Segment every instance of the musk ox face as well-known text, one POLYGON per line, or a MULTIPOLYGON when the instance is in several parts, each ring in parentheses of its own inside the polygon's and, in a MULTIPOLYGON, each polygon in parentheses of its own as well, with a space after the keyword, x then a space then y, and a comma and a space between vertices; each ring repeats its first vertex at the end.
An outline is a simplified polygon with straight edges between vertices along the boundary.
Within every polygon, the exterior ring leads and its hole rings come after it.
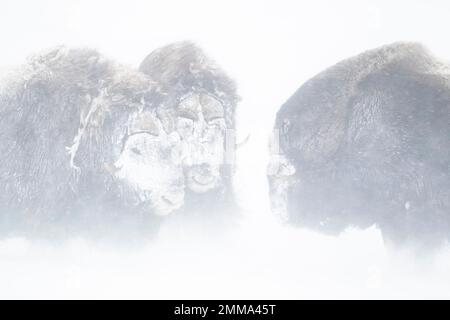
POLYGON ((183 162, 185 169, 187 187, 192 191, 198 193, 203 193, 218 187, 221 182, 221 170, 225 157, 225 136, 226 128, 224 108, 221 102, 214 97, 206 93, 193 93, 182 99, 176 109, 176 119, 175 121, 176 131, 180 136, 183 142, 183 147, 185 151, 185 156, 183 162))
POLYGON ((175 133, 169 134, 165 132, 159 119, 149 111, 133 114, 127 127, 127 133, 123 136, 119 155, 113 166, 113 173, 116 178, 125 183, 134 190, 141 202, 148 203, 155 215, 167 215, 182 206, 184 201, 184 181, 183 172, 180 161, 179 148, 180 137, 175 133))
POLYGON ((299 158, 291 155, 288 142, 288 137, 281 135, 280 144, 288 148, 287 153, 282 149, 276 154, 272 155, 269 162, 267 173, 270 191, 270 196, 272 211, 281 221, 331 234, 337 234, 343 231, 350 225, 362 227, 367 227, 376 222, 377 203, 380 204, 372 189, 354 183, 355 175, 350 175, 354 170, 348 170, 346 165, 336 167, 335 164, 324 165, 322 162, 318 165, 299 160, 299 158))
POLYGON ((196 202, 197 194, 204 196, 210 192, 223 195, 230 193, 229 187, 231 179, 234 159, 226 154, 226 147, 231 143, 225 139, 227 130, 233 130, 235 125, 234 116, 237 103, 239 99, 236 92, 236 85, 198 46, 190 42, 176 42, 155 50, 146 57, 140 65, 139 70, 158 83, 161 97, 157 107, 159 116, 162 120, 167 132, 177 132, 181 138, 183 153, 183 159, 182 163, 185 174, 186 189, 192 198, 188 196, 187 202, 196 202))

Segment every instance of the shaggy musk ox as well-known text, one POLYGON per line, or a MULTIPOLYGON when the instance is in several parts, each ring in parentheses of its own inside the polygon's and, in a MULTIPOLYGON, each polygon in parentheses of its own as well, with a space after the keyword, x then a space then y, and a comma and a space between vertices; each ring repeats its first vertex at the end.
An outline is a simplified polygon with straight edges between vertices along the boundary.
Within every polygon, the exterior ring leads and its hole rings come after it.
POLYGON ((392 244, 427 248, 436 246, 447 240, 450 232, 450 67, 434 58, 422 45, 411 43, 396 43, 366 52, 337 64, 307 81, 281 108, 277 114, 275 128, 279 136, 280 153, 269 177, 274 209, 286 214, 285 218, 291 223, 333 233, 339 232, 348 226, 367 227, 374 224, 380 228, 385 239, 392 244))
POLYGON ((4 231, 19 230, 31 233, 51 235, 55 233, 90 232, 101 234, 117 227, 148 232, 158 225, 159 215, 165 215, 182 206, 184 195, 184 180, 182 168, 176 160, 175 147, 179 141, 178 135, 167 134, 157 116, 151 98, 156 86, 146 75, 109 61, 94 50, 60 47, 30 58, 28 63, 1 82, 0 103, 0 227, 4 231))
POLYGON ((186 206, 185 211, 193 213, 206 212, 212 214, 228 209, 233 211, 232 179, 234 156, 234 144, 233 135, 235 127, 235 110, 238 100, 235 83, 209 58, 195 44, 188 42, 181 42, 168 45, 154 51, 144 59, 140 66, 140 71, 148 75, 160 85, 160 100, 158 104, 158 114, 162 120, 167 132, 176 132, 180 135, 184 150, 183 164, 187 189, 185 198, 186 206))

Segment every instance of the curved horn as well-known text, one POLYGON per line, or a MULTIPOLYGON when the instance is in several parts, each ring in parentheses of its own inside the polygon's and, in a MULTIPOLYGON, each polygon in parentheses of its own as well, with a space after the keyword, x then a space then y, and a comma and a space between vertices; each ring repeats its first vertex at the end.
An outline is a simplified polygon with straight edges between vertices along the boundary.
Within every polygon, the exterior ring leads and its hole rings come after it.
POLYGON ((235 144, 235 148, 238 149, 245 145, 246 144, 247 144, 251 136, 251 134, 248 134, 244 140, 240 142, 235 144))

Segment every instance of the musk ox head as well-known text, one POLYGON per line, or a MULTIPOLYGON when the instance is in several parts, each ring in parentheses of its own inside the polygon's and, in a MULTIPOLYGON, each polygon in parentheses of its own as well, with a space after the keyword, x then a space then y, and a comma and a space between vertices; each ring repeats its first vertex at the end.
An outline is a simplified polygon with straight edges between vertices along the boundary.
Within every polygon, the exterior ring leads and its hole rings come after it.
POLYGON ((62 215, 74 216, 74 212, 106 212, 112 216, 128 213, 167 215, 182 206, 184 198, 184 173, 176 152, 180 139, 176 133, 167 132, 156 114, 152 99, 156 86, 146 75, 108 60, 94 50, 60 47, 32 57, 17 76, 12 77, 3 87, 1 99, 2 105, 2 129, 0 135, 3 153, 1 181, 6 200, 11 197, 19 208, 23 203, 28 208, 35 208, 38 213, 51 212, 62 215))
MULTIPOLYGON (((78 135, 82 135, 79 140, 89 146, 90 151, 96 153, 101 150, 104 155, 100 164, 105 169, 106 175, 111 175, 113 182, 120 185, 120 189, 132 199, 137 207, 147 207, 149 212, 159 215, 166 215, 181 207, 184 200, 184 177, 178 154, 180 139, 176 133, 167 133, 152 106, 151 94, 154 84, 145 76, 140 73, 129 70, 117 70, 112 83, 104 82, 108 86, 89 106, 90 110, 83 114, 85 121, 81 120, 78 135), (97 150, 92 150, 93 145, 97 146, 97 150)), ((77 155, 73 153, 72 161, 78 166, 77 155)), ((77 135, 73 146, 77 144, 77 135)), ((82 164, 80 170, 82 175, 82 164)))
POLYGON ((127 127, 126 134, 122 137, 120 149, 117 159, 111 167, 114 176, 130 186, 136 193, 141 201, 148 203, 153 207, 155 214, 166 215, 181 207, 184 201, 184 185, 183 174, 177 148, 180 140, 177 134, 167 134, 164 130, 160 121, 151 111, 135 113, 129 120, 127 127))
POLYGON ((273 161, 269 167, 269 178, 273 207, 287 220, 292 223, 330 233, 337 233, 350 226, 363 228, 376 224, 386 236, 398 242, 419 241, 425 243, 448 238, 448 216, 442 213, 448 210, 448 171, 449 156, 448 150, 450 93, 447 73, 448 65, 438 60, 420 44, 395 43, 368 51, 334 65, 306 82, 297 91, 278 111, 275 123, 275 147, 273 161))
POLYGON ((183 147, 183 162, 186 184, 189 190, 195 193, 203 193, 223 187, 228 184, 231 174, 232 161, 227 156, 226 145, 233 145, 226 141, 227 132, 235 129, 235 109, 238 99, 234 82, 210 59, 195 45, 189 42, 182 42, 169 45, 156 50, 144 59, 139 70, 148 75, 160 85, 159 90, 161 98, 157 111, 163 122, 164 127, 170 132, 175 132, 180 136, 183 147))

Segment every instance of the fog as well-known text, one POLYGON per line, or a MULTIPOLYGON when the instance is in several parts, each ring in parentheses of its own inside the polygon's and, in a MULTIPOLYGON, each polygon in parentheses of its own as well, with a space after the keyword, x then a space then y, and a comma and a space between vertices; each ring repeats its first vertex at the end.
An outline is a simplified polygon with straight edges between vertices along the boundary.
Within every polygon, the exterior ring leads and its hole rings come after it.
POLYGON ((268 142, 276 111, 303 82, 334 63, 368 49, 396 41, 420 41, 437 56, 445 60, 450 56, 450 44, 446 41, 450 23, 450 4, 446 1, 356 1, 181 1, 67 1, 42 1, 7 0, 0 3, 0 27, 3 45, 0 55, 0 71, 21 64, 33 52, 60 44, 93 47, 115 60, 133 67, 138 67, 143 58, 154 49, 174 41, 191 40, 200 45, 237 83, 242 100, 238 107, 238 141, 250 135, 248 143, 237 152, 237 168, 234 185, 243 216, 233 229, 217 233, 193 222, 180 225, 177 221, 167 223, 156 239, 135 247, 100 244, 81 239, 69 239, 64 243, 37 243, 21 238, 0 240, 0 298, 122 298, 219 299, 382 298, 450 298, 450 250, 444 248, 429 257, 417 259, 406 252, 395 252, 385 247, 379 231, 375 226, 365 230, 349 229, 337 237, 324 235, 283 225, 270 213, 266 172, 268 157, 268 142))

